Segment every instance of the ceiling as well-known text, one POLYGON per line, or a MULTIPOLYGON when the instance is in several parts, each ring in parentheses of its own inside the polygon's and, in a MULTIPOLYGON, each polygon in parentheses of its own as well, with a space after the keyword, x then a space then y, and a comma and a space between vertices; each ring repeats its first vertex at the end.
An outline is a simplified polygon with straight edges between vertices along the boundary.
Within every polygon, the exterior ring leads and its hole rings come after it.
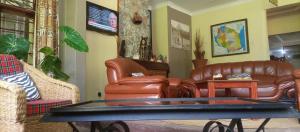
POLYGON ((175 5, 180 7, 190 12, 194 12, 204 10, 213 7, 220 6, 226 4, 230 4, 236 2, 242 2, 247 0, 150 0, 154 6, 164 2, 167 2, 175 4, 175 5))

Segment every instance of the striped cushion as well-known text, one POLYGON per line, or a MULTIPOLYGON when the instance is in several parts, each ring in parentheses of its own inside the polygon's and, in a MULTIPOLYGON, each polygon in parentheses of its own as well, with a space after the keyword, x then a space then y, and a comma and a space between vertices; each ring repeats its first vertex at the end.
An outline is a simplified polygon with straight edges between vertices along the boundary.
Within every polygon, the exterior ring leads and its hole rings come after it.
POLYGON ((26 99, 29 100, 35 100, 40 99, 40 96, 38 91, 34 83, 31 79, 29 75, 25 72, 20 72, 22 73, 14 74, 16 75, 5 76, 1 78, 1 79, 10 83, 15 83, 21 86, 22 86, 22 87, 26 93, 26 99))
POLYGON ((23 72, 22 64, 18 61, 16 57, 12 55, 0 54, 0 75, 12 75, 23 72))

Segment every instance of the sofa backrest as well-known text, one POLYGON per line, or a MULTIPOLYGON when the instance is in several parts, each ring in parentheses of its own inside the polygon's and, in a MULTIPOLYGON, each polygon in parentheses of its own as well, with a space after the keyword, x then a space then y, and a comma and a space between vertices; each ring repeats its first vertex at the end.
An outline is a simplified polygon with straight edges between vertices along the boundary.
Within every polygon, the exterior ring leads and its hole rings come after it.
POLYGON ((203 69, 197 69, 193 70, 191 77, 195 80, 197 81, 201 80, 205 80, 212 79, 213 75, 216 74, 220 73, 224 76, 223 77, 228 75, 244 73, 248 73, 252 75, 261 75, 277 77, 286 76, 292 76, 294 67, 290 64, 285 62, 269 61, 246 61, 244 62, 239 62, 225 63, 213 64, 205 66, 203 69))
POLYGON ((111 83, 116 83, 119 79, 127 77, 130 77, 132 73, 142 73, 147 76, 148 72, 145 68, 134 61, 130 59, 124 58, 114 58, 116 59, 107 60, 105 63, 105 64, 107 68, 107 74, 108 82, 111 83))

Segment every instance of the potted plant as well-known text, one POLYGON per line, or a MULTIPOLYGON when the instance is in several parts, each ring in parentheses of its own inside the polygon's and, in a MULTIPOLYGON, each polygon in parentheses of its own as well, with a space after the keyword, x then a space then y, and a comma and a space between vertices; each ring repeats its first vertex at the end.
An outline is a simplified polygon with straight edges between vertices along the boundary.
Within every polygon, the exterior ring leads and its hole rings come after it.
MULTIPOLYGON (((49 47, 44 47, 39 50, 39 52, 43 53, 45 55, 40 65, 43 72, 54 77, 54 78, 67 81, 69 77, 66 73, 62 72, 61 61, 57 55, 55 54, 54 49, 53 49, 49 47)), ((76 50, 82 52, 88 52, 88 50, 89 50, 87 45, 86 42, 77 31, 72 28, 68 26, 60 26, 59 29, 60 32, 64 33, 63 39, 61 44, 65 44, 64 43, 76 50)))
POLYGON ((196 68, 201 68, 205 66, 207 63, 207 59, 204 59, 205 53, 205 51, 203 49, 203 43, 204 45, 203 39, 202 39, 200 34, 200 30, 198 30, 197 32, 196 30, 195 43, 194 42, 195 46, 194 54, 196 58, 196 59, 192 61, 196 70, 196 68))
MULTIPOLYGON (((14 55, 19 59, 27 60, 27 54, 28 56, 29 46, 30 42, 26 39, 22 37, 16 37, 16 35, 12 34, 6 34, 8 35, 4 35, 0 36, 0 54, 10 54, 14 55)), ((38 51, 44 54, 44 58, 41 62, 40 67, 45 74, 53 76, 54 78, 66 81, 69 77, 67 74, 62 71, 61 62, 61 61, 52 48, 48 47, 43 47, 38 51)), ((62 26, 60 27, 59 28, 60 32, 64 33, 63 39, 61 44, 65 43, 69 46, 78 51, 83 52, 88 52, 88 47, 85 40, 83 39, 79 33, 72 28, 68 26, 62 26)))
POLYGON ((30 42, 26 39, 23 37, 17 37, 16 35, 12 34, 5 34, 0 36, 0 54, 10 54, 16 56, 18 59, 27 61, 27 54, 28 56, 30 42))

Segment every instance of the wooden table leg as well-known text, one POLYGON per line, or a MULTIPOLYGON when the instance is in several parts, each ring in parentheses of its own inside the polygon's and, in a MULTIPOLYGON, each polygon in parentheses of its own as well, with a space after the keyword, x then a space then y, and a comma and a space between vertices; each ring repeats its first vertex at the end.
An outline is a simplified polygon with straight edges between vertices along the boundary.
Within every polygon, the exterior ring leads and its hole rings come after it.
POLYGON ((231 89, 229 88, 225 88, 225 91, 226 97, 230 97, 231 95, 231 89))
POLYGON ((258 95, 257 94, 257 82, 251 82, 251 87, 249 93, 250 91, 250 97, 254 99, 257 99, 258 95))
POLYGON ((197 99, 198 98, 200 97, 200 87, 197 87, 195 91, 195 95, 197 99))
POLYGON ((211 98, 215 97, 215 83, 213 82, 208 82, 208 97, 211 98))

